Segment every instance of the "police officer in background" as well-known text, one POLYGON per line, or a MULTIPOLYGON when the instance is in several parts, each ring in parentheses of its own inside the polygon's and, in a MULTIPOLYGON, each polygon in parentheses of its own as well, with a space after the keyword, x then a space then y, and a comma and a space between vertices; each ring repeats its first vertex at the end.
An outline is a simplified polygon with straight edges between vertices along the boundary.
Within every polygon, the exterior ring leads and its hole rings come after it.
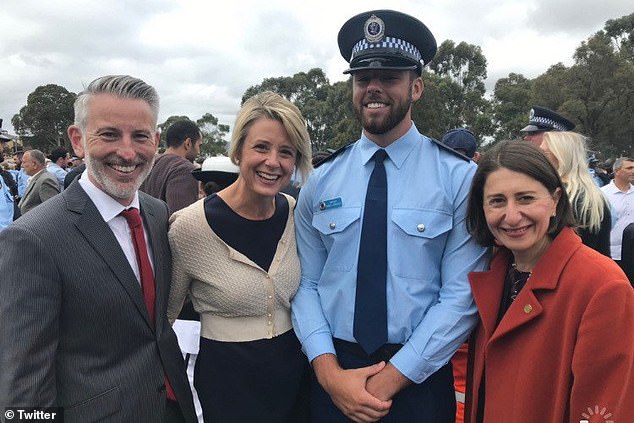
POLYGON ((539 106, 533 106, 529 113, 529 120, 528 125, 523 128, 520 132, 524 133, 523 140, 530 142, 538 147, 542 144, 544 133, 550 131, 571 131, 575 128, 575 124, 561 115, 547 108, 539 106))
POLYGON ((414 17, 395 11, 378 10, 360 14, 345 22, 338 35, 340 53, 350 64, 353 107, 363 128, 360 139, 333 154, 313 172, 302 189, 295 212, 298 250, 302 269, 300 288, 292 302, 293 325, 315 372, 310 408, 314 422, 361 422, 454 421, 455 399, 449 359, 475 326, 477 317, 467 277, 469 271, 485 269, 485 250, 474 243, 465 227, 466 199, 476 166, 469 159, 419 133, 411 118, 411 105, 423 95, 422 69, 436 54, 436 41, 427 27, 414 17))
POLYGON ((447 131, 440 141, 445 145, 478 163, 480 157, 480 153, 476 151, 477 147, 476 137, 471 131, 465 128, 457 128, 447 131))

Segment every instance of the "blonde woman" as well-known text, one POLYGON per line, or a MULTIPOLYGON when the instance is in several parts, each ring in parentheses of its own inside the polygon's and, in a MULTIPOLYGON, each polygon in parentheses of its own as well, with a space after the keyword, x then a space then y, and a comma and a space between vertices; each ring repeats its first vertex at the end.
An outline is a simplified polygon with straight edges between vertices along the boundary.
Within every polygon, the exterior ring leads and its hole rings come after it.
POLYGON ((290 302, 298 288, 300 280, 300 265, 296 249, 293 212, 296 200, 280 191, 287 186, 296 169, 305 181, 311 169, 311 146, 305 123, 298 109, 291 102, 272 92, 265 92, 252 97, 245 102, 236 119, 229 154, 231 161, 240 168, 237 180, 225 188, 172 215, 169 238, 173 256, 173 275, 168 310, 170 321, 178 315, 187 295, 201 318, 200 348, 194 373, 194 384, 202 406, 204 422, 300 422, 307 411, 307 400, 302 411, 303 389, 308 387, 307 373, 308 365, 291 325, 290 302))
POLYGON ((611 219, 609 204, 601 191, 594 182, 588 170, 587 161, 586 139, 583 135, 573 132, 566 131, 564 132, 553 131, 545 133, 544 138, 540 147, 558 172, 565 186, 572 208, 573 215, 578 225, 577 230, 584 244, 605 255, 610 257, 610 241, 611 219))

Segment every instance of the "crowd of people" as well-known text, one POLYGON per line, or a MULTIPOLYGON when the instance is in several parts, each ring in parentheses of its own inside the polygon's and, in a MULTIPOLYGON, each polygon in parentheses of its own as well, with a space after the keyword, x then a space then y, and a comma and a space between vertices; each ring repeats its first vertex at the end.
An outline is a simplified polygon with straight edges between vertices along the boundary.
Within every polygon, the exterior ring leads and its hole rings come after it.
POLYGON ((420 20, 396 11, 374 10, 351 17, 338 32, 338 45, 352 82, 352 106, 363 128, 359 139, 332 153, 313 155, 305 121, 295 104, 268 90, 245 101, 236 117, 228 157, 209 158, 196 167, 203 135, 192 121, 177 121, 166 130, 167 151, 159 155, 158 92, 142 80, 125 74, 97 77, 76 97, 74 124, 67 129, 74 153, 85 160, 67 173, 71 154, 61 147, 48 156, 32 148, 16 158, 20 168, 2 177, 0 238, 0 407, 61 407, 64 422, 415 422, 531 422, 628 421, 634 397, 634 290, 631 285, 634 254, 634 159, 622 156, 613 162, 614 179, 607 183, 588 162, 587 140, 570 120, 547 108, 533 106, 523 140, 502 141, 480 155, 475 134, 464 128, 451 129, 439 142, 420 133, 411 118, 411 105, 424 96, 423 68, 436 55, 436 38, 420 20))

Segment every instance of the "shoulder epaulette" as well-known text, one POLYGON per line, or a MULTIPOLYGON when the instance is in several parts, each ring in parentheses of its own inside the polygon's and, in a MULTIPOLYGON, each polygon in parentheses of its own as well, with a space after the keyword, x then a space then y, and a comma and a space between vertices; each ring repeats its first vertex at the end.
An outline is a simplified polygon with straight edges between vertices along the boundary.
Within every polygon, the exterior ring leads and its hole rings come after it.
POLYGON ((429 137, 428 138, 428 139, 441 148, 464 160, 468 162, 472 160, 468 157, 451 148, 439 141, 433 138, 429 137))
POLYGON ((328 156, 319 161, 312 166, 315 168, 317 168, 326 163, 334 159, 335 158, 348 148, 353 145, 356 141, 345 145, 332 153, 328 156))

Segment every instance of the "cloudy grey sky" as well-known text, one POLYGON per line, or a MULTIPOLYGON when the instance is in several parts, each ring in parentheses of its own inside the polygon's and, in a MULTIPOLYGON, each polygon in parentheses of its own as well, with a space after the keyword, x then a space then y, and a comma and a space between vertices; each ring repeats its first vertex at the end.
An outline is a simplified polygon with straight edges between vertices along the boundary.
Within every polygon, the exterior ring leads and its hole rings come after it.
POLYGON ((78 92, 94 78, 108 74, 132 74, 155 86, 161 96, 160 122, 172 115, 186 115, 195 120, 208 111, 231 127, 245 89, 268 77, 289 76, 318 66, 325 71, 331 83, 345 79, 341 72, 347 67, 338 51, 336 39, 339 28, 349 17, 367 10, 387 8, 403 11, 419 18, 432 30, 439 44, 447 39, 481 46, 488 63, 488 88, 492 87, 496 80, 513 72, 535 77, 557 62, 571 64, 574 51, 579 44, 604 26, 605 20, 622 17, 634 11, 631 0, 482 0, 337 0, 235 0, 231 1, 177 0, 3 0, 0 9, 0 118, 5 118, 3 128, 11 130, 10 119, 26 102, 27 97, 37 86, 52 83, 64 86, 70 91, 78 92))

